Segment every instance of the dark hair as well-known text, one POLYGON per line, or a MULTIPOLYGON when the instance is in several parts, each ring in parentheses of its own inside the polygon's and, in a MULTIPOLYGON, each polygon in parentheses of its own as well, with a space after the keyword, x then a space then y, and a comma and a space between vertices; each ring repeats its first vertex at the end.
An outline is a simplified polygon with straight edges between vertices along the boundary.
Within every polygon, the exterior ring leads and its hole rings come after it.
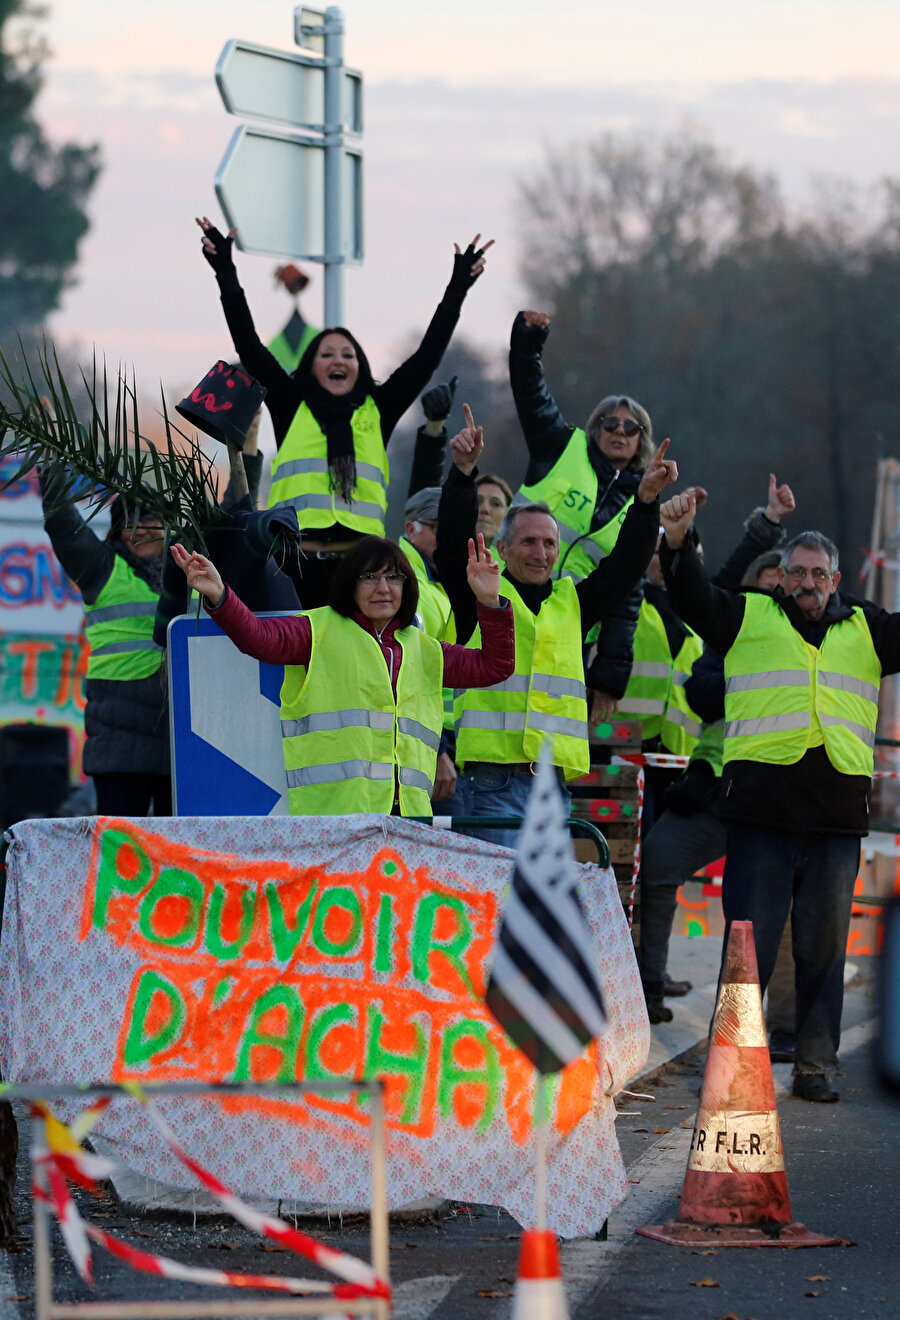
POLYGON ((510 486, 503 478, 496 474, 492 473, 481 473, 476 479, 474 483, 476 490, 484 484, 493 484, 499 487, 505 496, 508 507, 512 502, 513 498, 513 492, 510 486))
POLYGON ((409 560, 397 544, 391 540, 370 535, 362 538, 343 557, 333 579, 330 604, 335 611, 345 617, 352 618, 357 609, 355 596, 359 575, 365 572, 383 570, 403 573, 405 577, 400 605, 395 616, 398 628, 410 627, 415 621, 419 592, 418 582, 409 560))
POLYGON ((311 374, 312 363, 323 339, 330 334, 339 334, 348 340, 354 348, 359 364, 359 373, 356 387, 366 394, 370 393, 376 383, 373 377, 370 365, 364 350, 349 330, 341 326, 336 326, 321 330, 310 342, 304 352, 294 373, 295 378, 311 374))

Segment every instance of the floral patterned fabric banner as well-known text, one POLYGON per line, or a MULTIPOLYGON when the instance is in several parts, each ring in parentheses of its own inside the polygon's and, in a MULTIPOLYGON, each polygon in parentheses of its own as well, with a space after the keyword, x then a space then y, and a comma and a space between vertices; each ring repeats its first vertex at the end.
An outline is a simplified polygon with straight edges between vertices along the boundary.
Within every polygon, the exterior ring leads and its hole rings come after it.
MULTIPOLYGON (((84 819, 22 822, 12 832, 0 959, 0 1072, 6 1082, 281 1080, 381 1076, 386 1084, 389 1198, 392 1207, 433 1195, 502 1206, 526 1226, 534 1219, 533 1069, 496 1026, 481 1000, 513 856, 504 849, 401 819, 359 815, 351 818, 181 818, 165 820, 84 819)), ((586 914, 600 949, 598 971, 611 1021, 609 1033, 552 1081, 548 1182, 549 1227, 568 1237, 595 1233, 627 1189, 610 1098, 647 1059, 649 1032, 633 950, 612 872, 583 864, 579 878, 586 914)), ((366 1098, 325 1092, 281 1099, 240 1096, 160 1101, 181 1146, 244 1197, 368 1205, 369 1189, 366 1098)), ((139 1106, 116 1103, 96 1129, 139 1175, 185 1186, 184 1170, 149 1128, 139 1106)))

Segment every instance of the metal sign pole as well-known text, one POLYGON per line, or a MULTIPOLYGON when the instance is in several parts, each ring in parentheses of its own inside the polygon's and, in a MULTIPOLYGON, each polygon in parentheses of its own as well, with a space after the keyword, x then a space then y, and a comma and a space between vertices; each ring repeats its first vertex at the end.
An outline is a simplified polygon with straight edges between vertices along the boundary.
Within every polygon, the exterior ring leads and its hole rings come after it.
POLYGON ((344 23, 342 10, 332 6, 325 11, 324 101, 325 105, 324 190, 324 326, 329 327, 343 324, 343 146, 342 115, 344 23))

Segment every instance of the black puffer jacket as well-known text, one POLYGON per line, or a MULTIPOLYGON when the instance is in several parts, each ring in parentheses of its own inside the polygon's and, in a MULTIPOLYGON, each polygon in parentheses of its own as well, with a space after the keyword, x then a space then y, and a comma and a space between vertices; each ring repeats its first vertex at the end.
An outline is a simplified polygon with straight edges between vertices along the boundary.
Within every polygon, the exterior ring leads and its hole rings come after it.
MULTIPOLYGON (((86 774, 131 773, 166 775, 170 773, 166 672, 164 664, 156 673, 139 680, 88 679, 85 686, 85 729, 87 737, 82 764, 86 774)), ((156 592, 160 591, 162 559, 140 560, 120 540, 102 541, 83 519, 78 511, 41 477, 45 527, 60 565, 79 589, 86 604, 94 604, 111 575, 118 555, 156 592)))
MULTIPOLYGON (((513 324, 509 362, 510 383, 529 455, 525 485, 533 485, 547 475, 563 453, 576 429, 563 417, 544 380, 541 355, 548 332, 526 325, 521 312, 513 324)), ((633 661, 633 639, 643 592, 639 585, 604 618, 595 656, 586 674, 588 686, 619 698, 625 693, 633 661)), ((598 478, 598 493, 591 523, 592 530, 606 525, 636 493, 643 472, 633 469, 618 470, 596 445, 588 444, 588 455, 598 478)))

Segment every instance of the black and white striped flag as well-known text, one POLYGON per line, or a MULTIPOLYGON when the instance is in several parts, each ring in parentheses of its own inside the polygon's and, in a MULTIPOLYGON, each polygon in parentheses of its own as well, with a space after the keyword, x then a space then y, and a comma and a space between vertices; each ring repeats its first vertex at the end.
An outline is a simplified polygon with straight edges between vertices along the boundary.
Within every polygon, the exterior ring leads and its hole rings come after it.
POLYGON ((594 1037, 602 1033, 607 1023, 602 993, 596 974, 596 952, 577 889, 577 868, 566 823, 566 810, 548 753, 541 759, 520 832, 511 891, 499 927, 485 1001, 498 1023, 541 1073, 554 1073, 579 1056, 594 1037))

